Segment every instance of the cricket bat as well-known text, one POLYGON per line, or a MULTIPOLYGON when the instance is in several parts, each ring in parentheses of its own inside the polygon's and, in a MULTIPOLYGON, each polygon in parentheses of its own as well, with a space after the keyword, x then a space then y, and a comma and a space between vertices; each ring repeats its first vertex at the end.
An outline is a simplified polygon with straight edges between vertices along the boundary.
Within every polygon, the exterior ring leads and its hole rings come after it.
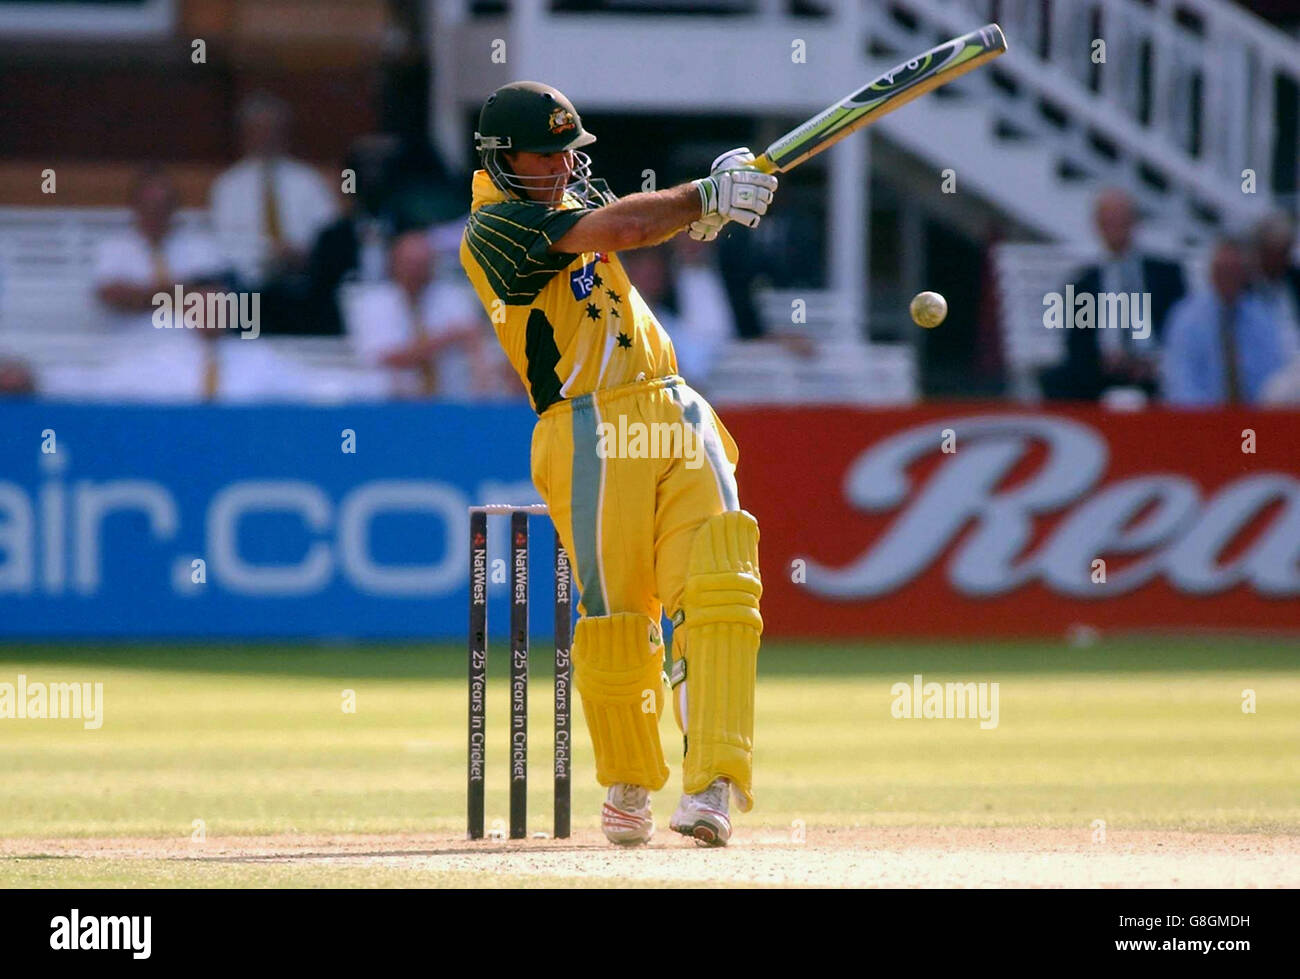
POLYGON ((933 48, 895 67, 867 85, 826 108, 772 143, 751 165, 765 173, 785 172, 826 149, 857 130, 896 110, 916 98, 961 76, 1005 52, 1007 44, 1001 28, 993 23, 933 48))

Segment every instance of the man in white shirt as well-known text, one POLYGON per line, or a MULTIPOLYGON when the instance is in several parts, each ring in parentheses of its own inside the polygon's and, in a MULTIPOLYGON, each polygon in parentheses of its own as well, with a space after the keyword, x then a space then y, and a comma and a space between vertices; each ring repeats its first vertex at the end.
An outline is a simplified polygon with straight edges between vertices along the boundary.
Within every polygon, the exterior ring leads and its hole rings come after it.
POLYGON ((651 307, 672 341, 680 373, 692 378, 692 383, 707 391, 708 377, 723 346, 735 333, 734 319, 722 279, 711 262, 708 247, 683 234, 672 240, 668 250, 648 248, 634 250, 621 255, 625 270, 640 296, 651 307))
POLYGON ((414 230, 396 238, 389 256, 389 280, 382 283, 345 286, 343 304, 347 333, 359 359, 368 366, 387 368, 390 396, 398 398, 479 398, 512 393, 502 380, 501 357, 495 355, 496 344, 486 344, 489 333, 475 295, 454 279, 435 279, 435 250, 428 233, 414 230))
POLYGON ((155 296, 161 293, 171 294, 176 284, 194 292, 221 283, 224 261, 214 240, 209 235, 177 229, 173 224, 178 197, 174 186, 163 170, 147 169, 137 175, 132 189, 133 225, 127 232, 102 241, 96 251, 93 274, 96 296, 106 310, 110 324, 121 330, 151 330, 155 296))
POLYGON ((692 383, 706 388, 710 375, 726 343, 737 335, 734 317, 724 282, 715 262, 714 251, 703 242, 693 239, 688 235, 680 235, 671 241, 671 276, 678 304, 679 327, 676 333, 670 333, 678 358, 680 374, 693 379, 692 383))
POLYGON ((1289 360, 1300 356, 1300 267, 1291 260, 1296 237, 1294 224, 1286 214, 1277 213, 1264 218, 1255 229, 1254 239, 1257 273, 1252 290, 1271 312, 1283 334, 1284 350, 1289 360))
MULTIPOLYGON (((285 279, 300 275, 317 233, 335 218, 338 211, 335 194, 313 168, 287 156, 288 107, 280 100, 266 94, 254 94, 241 105, 240 120, 245 157, 218 177, 211 190, 211 209, 214 228, 244 286, 265 291, 270 286, 283 286, 285 279)), ((278 318, 279 310, 272 310, 267 317, 278 318)))

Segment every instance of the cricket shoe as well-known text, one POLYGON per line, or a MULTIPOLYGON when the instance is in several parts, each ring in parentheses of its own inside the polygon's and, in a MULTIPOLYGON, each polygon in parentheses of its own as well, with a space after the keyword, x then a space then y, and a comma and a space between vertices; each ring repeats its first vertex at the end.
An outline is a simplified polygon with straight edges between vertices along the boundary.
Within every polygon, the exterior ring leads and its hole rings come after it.
POLYGON ((602 808, 601 821, 604 834, 610 842, 625 846, 633 846, 647 843, 652 838, 655 826, 650 806, 649 792, 645 787, 624 783, 616 783, 609 788, 602 808))
POLYGON ((670 821, 670 828, 675 831, 691 838, 700 846, 717 847, 726 845, 731 835, 731 822, 729 816, 729 781, 724 778, 717 778, 702 792, 683 796, 670 821))

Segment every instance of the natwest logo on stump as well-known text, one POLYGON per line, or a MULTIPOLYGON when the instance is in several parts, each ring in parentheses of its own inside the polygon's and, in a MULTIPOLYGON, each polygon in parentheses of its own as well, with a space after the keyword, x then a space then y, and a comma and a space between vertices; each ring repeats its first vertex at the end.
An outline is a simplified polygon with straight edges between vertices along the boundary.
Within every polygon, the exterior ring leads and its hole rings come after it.
POLYGON ((1076 622, 1112 628, 1181 627, 1300 628, 1300 414, 1272 412, 1114 414, 1093 409, 1046 413, 925 408, 909 410, 798 409, 724 412, 724 420, 743 448, 739 474, 743 505, 758 516, 762 530, 765 622, 773 634, 881 635, 1058 634, 1076 622), (1253 454, 1241 451, 1245 428, 1255 431, 1253 454))

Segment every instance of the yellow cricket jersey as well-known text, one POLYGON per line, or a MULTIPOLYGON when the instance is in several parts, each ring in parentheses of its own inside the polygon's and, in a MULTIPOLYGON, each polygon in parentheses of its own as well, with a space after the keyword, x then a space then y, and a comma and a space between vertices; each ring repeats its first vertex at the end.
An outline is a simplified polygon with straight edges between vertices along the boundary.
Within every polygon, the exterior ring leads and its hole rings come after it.
POLYGON ((521 378, 538 414, 558 401, 633 382, 676 374, 677 366, 671 340, 629 280, 616 253, 551 253, 550 243, 560 238, 587 212, 576 198, 566 196, 560 208, 510 197, 495 186, 485 170, 477 170, 473 178, 471 214, 460 247, 460 261, 491 321, 508 359, 521 378))

